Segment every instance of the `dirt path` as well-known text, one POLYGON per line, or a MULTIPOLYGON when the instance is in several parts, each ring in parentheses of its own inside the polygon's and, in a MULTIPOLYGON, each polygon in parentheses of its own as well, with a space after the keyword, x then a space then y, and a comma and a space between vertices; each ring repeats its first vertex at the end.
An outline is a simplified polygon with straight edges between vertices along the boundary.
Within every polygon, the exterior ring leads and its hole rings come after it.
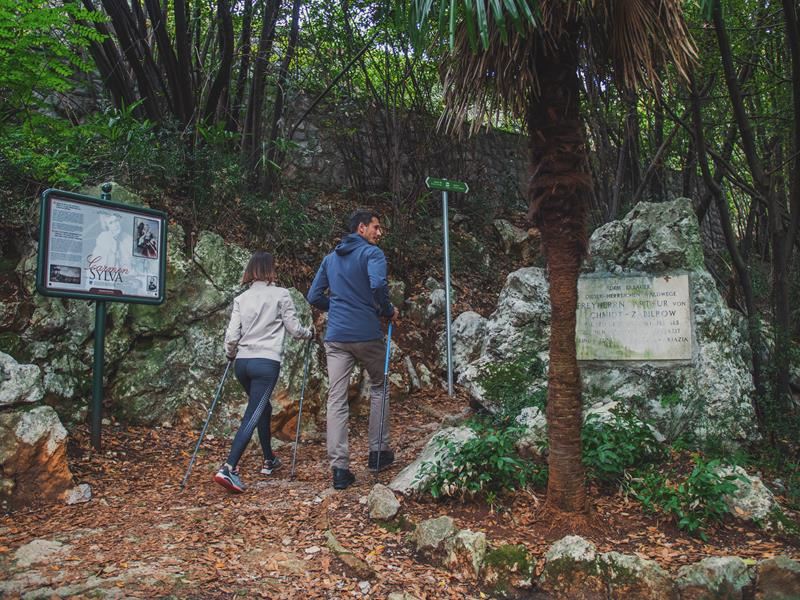
MULTIPOLYGON (((241 465, 249 490, 243 495, 231 495, 210 480, 228 448, 229 440, 211 439, 205 442, 186 491, 179 488, 197 433, 175 429, 106 427, 103 454, 91 453, 85 430, 77 433, 71 446, 72 468, 79 481, 91 483, 94 498, 87 504, 47 507, 0 517, 0 596, 11 598, 91 597, 270 598, 385 598, 392 592, 405 591, 419 598, 481 598, 475 582, 459 573, 415 562, 404 531, 388 531, 370 522, 363 501, 377 479, 386 484, 418 451, 444 415, 459 413, 466 404, 440 393, 415 395, 393 406, 392 427, 398 457, 396 465, 376 478, 366 469, 366 418, 352 419, 351 455, 357 483, 340 493, 332 489, 323 440, 307 440, 300 448, 296 481, 289 480, 290 444, 277 451, 286 466, 271 477, 256 476, 260 461, 255 443, 250 445, 241 465), (369 579, 348 569, 327 549, 325 532, 329 530, 375 573, 369 579)), ((639 506, 616 493, 593 490, 590 515, 565 519, 549 514, 536 494, 518 494, 505 510, 490 513, 483 505, 402 500, 403 512, 413 522, 442 514, 454 515, 459 527, 485 531, 491 543, 524 543, 540 557, 551 542, 571 532, 595 541, 601 551, 637 552, 671 570, 709 555, 733 554, 756 559, 783 553, 798 559, 798 540, 768 535, 756 529, 731 523, 712 533, 710 544, 690 538, 670 525, 640 514, 639 506)))
MULTIPOLYGON (((210 480, 228 449, 228 440, 211 439, 205 442, 185 492, 179 486, 198 432, 163 429, 105 427, 103 455, 91 453, 85 432, 78 432, 73 443, 73 469, 79 481, 92 485, 93 501, 82 505, 42 507, 34 511, 3 516, 0 525, 0 595, 48 598, 55 596, 85 595, 93 597, 244 597, 297 598, 386 597, 390 592, 405 590, 420 597, 468 597, 476 594, 446 571, 413 562, 404 545, 405 532, 388 532, 370 523, 361 500, 377 480, 366 468, 366 418, 354 419, 350 447, 357 484, 342 492, 333 491, 323 441, 310 440, 300 446, 296 481, 289 480, 290 444, 278 451, 286 466, 269 478, 255 475, 261 466, 255 443, 250 445, 240 467, 250 489, 243 495, 231 495, 210 480), (344 546, 368 563, 377 575, 370 581, 348 576, 339 561, 327 550, 325 531, 330 529, 344 546)), ((398 448, 398 464, 378 478, 386 484, 413 456, 436 422, 417 408, 414 397, 394 410, 392 421, 398 448), (427 428, 406 425, 428 421, 427 428)))

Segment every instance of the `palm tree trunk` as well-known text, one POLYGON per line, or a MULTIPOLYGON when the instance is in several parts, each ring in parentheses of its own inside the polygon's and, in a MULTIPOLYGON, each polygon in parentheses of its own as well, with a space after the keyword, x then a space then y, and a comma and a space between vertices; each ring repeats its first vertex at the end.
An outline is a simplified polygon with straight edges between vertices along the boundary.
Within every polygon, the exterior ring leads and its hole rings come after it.
POLYGON ((530 139, 532 173, 530 181, 530 216, 540 230, 549 273, 551 313, 550 357, 547 414, 549 445, 549 475, 547 495, 548 504, 563 511, 574 512, 585 509, 586 495, 581 450, 582 405, 580 373, 576 357, 575 331, 576 325, 577 283, 580 267, 586 248, 586 216, 592 181, 586 170, 585 139, 579 112, 579 85, 577 77, 577 57, 574 45, 559 42, 552 53, 543 53, 535 59, 541 90, 529 107, 527 121, 530 139))

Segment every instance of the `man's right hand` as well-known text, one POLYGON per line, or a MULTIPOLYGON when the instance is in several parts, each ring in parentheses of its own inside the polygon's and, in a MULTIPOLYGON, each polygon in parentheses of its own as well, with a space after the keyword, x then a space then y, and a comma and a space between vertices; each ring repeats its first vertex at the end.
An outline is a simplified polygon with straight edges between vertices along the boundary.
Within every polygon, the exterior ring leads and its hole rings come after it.
POLYGON ((399 311, 396 306, 392 308, 394 308, 393 313, 390 318, 391 321, 396 324, 399 322, 400 316, 399 311))

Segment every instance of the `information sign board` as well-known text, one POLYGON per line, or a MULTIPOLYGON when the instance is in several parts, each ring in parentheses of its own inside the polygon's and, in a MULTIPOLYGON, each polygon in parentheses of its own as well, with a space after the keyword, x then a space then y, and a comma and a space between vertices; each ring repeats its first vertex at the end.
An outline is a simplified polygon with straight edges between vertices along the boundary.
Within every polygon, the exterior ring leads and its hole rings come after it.
POLYGON ((683 273, 663 276, 582 276, 578 282, 578 296, 576 334, 577 358, 583 361, 662 361, 679 362, 692 360, 693 325, 688 274, 683 273))
POLYGON ((160 211, 117 203, 92 197, 54 189, 49 189, 42 194, 37 279, 37 290, 43 295, 149 304, 160 304, 165 300, 166 262, 166 214, 160 211))

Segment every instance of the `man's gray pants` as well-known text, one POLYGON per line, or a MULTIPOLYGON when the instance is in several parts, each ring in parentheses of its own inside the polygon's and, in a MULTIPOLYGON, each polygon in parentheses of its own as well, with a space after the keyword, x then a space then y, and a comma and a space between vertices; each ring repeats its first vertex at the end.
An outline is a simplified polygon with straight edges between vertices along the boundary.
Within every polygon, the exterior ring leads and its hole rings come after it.
POLYGON ((348 423, 349 419, 348 390, 351 376, 356 361, 362 363, 370 378, 370 411, 368 431, 370 451, 388 450, 389 430, 389 404, 387 396, 384 413, 383 438, 380 442, 380 418, 383 395, 384 366, 386 346, 382 339, 361 342, 326 342, 325 347, 330 385, 327 406, 327 448, 332 468, 349 469, 348 423))

